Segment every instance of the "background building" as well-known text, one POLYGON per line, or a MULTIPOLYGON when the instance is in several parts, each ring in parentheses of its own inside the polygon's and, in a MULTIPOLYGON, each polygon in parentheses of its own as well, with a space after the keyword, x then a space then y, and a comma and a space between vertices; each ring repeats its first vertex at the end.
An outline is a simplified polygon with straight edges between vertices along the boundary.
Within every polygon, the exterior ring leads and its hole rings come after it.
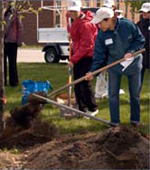
MULTIPOLYGON (((40 45, 37 41, 37 23, 39 23, 38 27, 43 28, 62 27, 66 27, 66 1, 68 0, 53 0, 47 1, 49 0, 43 1, 38 0, 36 1, 30 1, 32 4, 34 9, 38 10, 41 6, 42 8, 43 9, 39 12, 37 13, 39 14, 37 18, 37 15, 32 13, 28 13, 24 14, 23 23, 24 25, 23 40, 26 45, 40 45)), ((130 6, 127 6, 123 0, 115 0, 115 2, 117 9, 119 9, 123 10, 123 16, 124 16, 133 21, 136 22, 139 20, 139 14, 137 13, 132 13, 131 10, 130 6)), ((82 0, 82 5, 85 7, 99 7, 103 5, 103 0, 84 0, 83 2, 82 0)))

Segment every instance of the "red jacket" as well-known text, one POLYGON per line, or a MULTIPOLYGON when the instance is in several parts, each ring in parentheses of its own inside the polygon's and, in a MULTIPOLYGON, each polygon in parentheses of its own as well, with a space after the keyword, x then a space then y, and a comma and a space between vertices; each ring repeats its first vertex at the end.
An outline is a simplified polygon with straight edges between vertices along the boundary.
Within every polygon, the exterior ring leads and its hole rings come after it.
POLYGON ((67 32, 70 33, 70 29, 72 24, 72 20, 70 16, 69 12, 67 12, 66 15, 67 28, 67 32))
POLYGON ((73 43, 73 55, 70 61, 75 64, 76 63, 82 59, 82 58, 87 57, 93 57, 94 46, 95 44, 95 40, 98 31, 96 26, 92 23, 91 22, 92 18, 93 20, 93 16, 91 12, 89 11, 85 12, 87 13, 82 13, 81 17, 74 20, 70 29, 70 33, 73 43))

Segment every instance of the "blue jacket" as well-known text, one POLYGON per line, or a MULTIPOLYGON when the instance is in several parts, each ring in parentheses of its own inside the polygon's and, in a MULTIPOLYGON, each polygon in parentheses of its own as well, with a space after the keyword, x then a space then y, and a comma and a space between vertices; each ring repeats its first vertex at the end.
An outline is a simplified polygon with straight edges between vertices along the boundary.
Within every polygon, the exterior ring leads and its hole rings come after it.
MULTIPOLYGON (((142 48, 143 48, 145 41, 145 39, 138 27, 132 22, 124 18, 121 19, 117 19, 115 30, 108 30, 104 32, 100 29, 99 32, 95 42, 94 56, 93 60, 93 64, 91 70, 92 71, 94 71, 104 66, 104 65, 112 63, 124 57, 125 54, 129 52, 133 52, 137 51, 142 48)), ((141 54, 137 56, 136 56, 130 66, 127 67, 124 72, 125 74, 129 74, 135 72, 140 71, 142 67, 142 56, 141 54)), ((109 69, 111 69, 117 73, 122 73, 123 66, 119 64, 109 69)))

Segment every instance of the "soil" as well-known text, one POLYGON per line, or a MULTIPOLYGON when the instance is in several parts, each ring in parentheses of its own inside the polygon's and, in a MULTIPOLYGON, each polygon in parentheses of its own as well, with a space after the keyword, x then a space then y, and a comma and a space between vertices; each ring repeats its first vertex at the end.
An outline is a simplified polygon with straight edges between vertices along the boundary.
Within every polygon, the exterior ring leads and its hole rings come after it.
POLYGON ((8 120, 9 124, 4 133, 0 135, 0 149, 2 149, 0 152, 0 169, 10 168, 17 169, 50 169, 54 168, 61 169, 103 169, 149 169, 149 140, 143 137, 134 129, 129 128, 125 126, 107 129, 103 134, 87 132, 85 132, 78 134, 74 134, 60 135, 58 131, 54 125, 45 123, 38 119, 35 119, 29 129, 25 129, 19 126, 13 121, 8 120), (17 148, 22 150, 17 154, 13 154, 7 151, 4 151, 4 148, 10 149, 17 148))
POLYGON ((35 100, 32 95, 30 99, 31 102, 25 105, 18 107, 14 109, 10 112, 11 117, 7 118, 6 123, 6 129, 0 135, 0 169, 54 169, 52 168, 59 169, 105 169, 149 169, 149 140, 141 135, 136 129, 131 128, 124 126, 116 127, 112 127, 103 132, 103 134, 87 132, 88 131, 83 132, 79 134, 71 134, 63 135, 59 134, 59 130, 51 123, 42 122, 39 118, 40 112, 44 104, 43 101, 35 100), (16 154, 11 153, 15 150, 20 151, 16 154))

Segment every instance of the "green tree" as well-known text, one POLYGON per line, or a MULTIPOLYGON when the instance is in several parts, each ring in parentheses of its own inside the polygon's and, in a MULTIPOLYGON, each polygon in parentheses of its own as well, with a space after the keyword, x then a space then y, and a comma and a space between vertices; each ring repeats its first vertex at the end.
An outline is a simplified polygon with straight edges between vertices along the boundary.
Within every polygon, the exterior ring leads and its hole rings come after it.
POLYGON ((138 12, 138 11, 141 7, 144 2, 147 2, 142 0, 137 1, 133 0, 129 0, 125 1, 126 6, 127 5, 130 5, 131 7, 131 12, 138 12))
MULTIPOLYGON (((135 15, 134 14, 138 12, 144 2, 147 2, 142 0, 137 1, 133 0, 129 0, 125 1, 125 3, 126 9, 129 5, 131 7, 132 19, 133 22, 135 18, 134 19, 135 15)), ((126 17, 127 17, 127 16, 126 15, 126 17)))
MULTIPOLYGON (((4 127, 4 106, 5 100, 4 93, 5 95, 4 80, 4 56, 3 52, 4 44, 4 36, 7 31, 7 30, 9 27, 11 22, 15 19, 16 15, 24 16, 22 15, 25 13, 30 13, 28 12, 37 13, 37 11, 32 8, 32 4, 28 0, 18 1, 14 0, 10 1, 5 1, 5 3, 8 3, 15 9, 10 17, 8 22, 6 26, 6 22, 5 24, 3 16, 4 5, 4 1, 2 0, 0 0, 0 131, 4 129, 5 125, 4 127), (5 26, 5 31, 4 28, 4 24, 5 26)), ((37 9, 40 10, 40 9, 41 8, 37 9)))

